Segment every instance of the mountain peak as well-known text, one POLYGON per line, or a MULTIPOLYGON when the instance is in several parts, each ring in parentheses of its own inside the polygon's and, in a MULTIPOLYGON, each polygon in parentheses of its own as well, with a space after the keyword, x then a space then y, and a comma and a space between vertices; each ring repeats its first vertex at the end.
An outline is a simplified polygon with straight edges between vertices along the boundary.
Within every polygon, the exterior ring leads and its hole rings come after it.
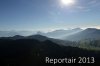
POLYGON ((39 34, 37 34, 35 35, 27 36, 30 37, 47 37, 39 34))
POLYGON ((48 39, 48 37, 38 34, 34 35, 32 35, 27 37, 27 38, 32 39, 36 39, 42 41, 44 41, 48 39))
POLYGON ((12 36, 15 37, 25 37, 20 35, 14 35, 16 36, 12 36))
POLYGON ((91 32, 91 31, 95 32, 100 30, 99 29, 93 28, 86 28, 88 29, 84 30, 85 31, 91 32))
POLYGON ((93 28, 88 28, 85 30, 97 30, 99 29, 93 28))
POLYGON ((71 29, 74 30, 83 30, 80 28, 73 28, 75 29, 71 29))
POLYGON ((95 28, 88 28, 84 30, 75 34, 71 35, 66 37, 67 40, 74 40, 74 41, 87 39, 96 39, 94 40, 100 39, 100 30, 95 28))

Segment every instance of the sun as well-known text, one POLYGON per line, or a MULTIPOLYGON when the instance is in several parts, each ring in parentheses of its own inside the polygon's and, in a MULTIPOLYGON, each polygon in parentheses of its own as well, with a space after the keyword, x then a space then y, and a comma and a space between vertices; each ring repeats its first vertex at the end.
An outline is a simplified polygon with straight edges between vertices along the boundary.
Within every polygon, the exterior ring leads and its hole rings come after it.
POLYGON ((61 0, 62 4, 67 5, 71 5, 75 3, 75 1, 73 0, 61 0))

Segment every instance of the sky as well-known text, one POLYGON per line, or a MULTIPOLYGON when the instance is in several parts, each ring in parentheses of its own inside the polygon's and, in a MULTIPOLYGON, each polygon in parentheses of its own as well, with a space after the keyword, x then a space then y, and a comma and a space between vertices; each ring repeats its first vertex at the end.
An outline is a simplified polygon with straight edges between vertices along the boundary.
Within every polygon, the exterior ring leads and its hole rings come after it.
POLYGON ((61 29, 78 28, 76 27, 85 28, 89 28, 87 27, 96 28, 100 28, 100 0, 73 0, 74 4, 69 3, 69 4, 65 5, 67 4, 62 3, 62 1, 60 0, 0 0, 0 30, 6 31, 11 30, 24 30, 39 31, 37 30, 44 31, 48 31, 57 29, 61 29))

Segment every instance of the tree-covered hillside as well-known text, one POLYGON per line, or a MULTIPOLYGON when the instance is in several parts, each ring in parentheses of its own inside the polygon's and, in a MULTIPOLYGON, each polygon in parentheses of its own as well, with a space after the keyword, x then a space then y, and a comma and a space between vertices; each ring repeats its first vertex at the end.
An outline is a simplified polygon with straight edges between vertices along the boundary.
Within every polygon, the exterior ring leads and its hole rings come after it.
POLYGON ((33 66, 35 64, 45 64, 45 57, 56 58, 64 58, 68 57, 66 58, 75 57, 93 57, 97 60, 94 60, 97 62, 95 63, 100 62, 100 52, 98 51, 87 50, 75 47, 67 46, 62 46, 52 42, 52 41, 47 40, 45 41, 40 41, 33 39, 19 39, 15 40, 9 39, 0 39, 0 58, 1 64, 8 66, 8 65, 11 66, 33 66))

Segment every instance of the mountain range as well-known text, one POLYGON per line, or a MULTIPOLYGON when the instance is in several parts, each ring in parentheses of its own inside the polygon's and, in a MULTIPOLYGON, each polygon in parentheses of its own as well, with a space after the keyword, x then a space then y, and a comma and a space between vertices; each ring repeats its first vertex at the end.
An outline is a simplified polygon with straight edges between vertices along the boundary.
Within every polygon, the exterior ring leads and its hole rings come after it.
POLYGON ((66 30, 61 29, 63 30, 57 30, 45 33, 43 32, 37 31, 39 32, 33 31, 0 31, 0 37, 11 37, 17 35, 27 36, 32 35, 38 34, 49 37, 54 38, 62 37, 63 36, 73 33, 77 32, 83 29, 77 28, 74 29, 66 30))
POLYGON ((28 31, 24 32, 26 31, 22 32, 18 32, 10 31, 11 32, 7 31, 0 31, 0 37, 4 38, 4 37, 8 38, 6 37, 16 39, 24 38, 27 38, 32 39, 30 38, 35 39, 37 39, 42 41, 48 39, 50 40, 51 38, 54 39, 58 39, 62 41, 62 40, 67 41, 67 40, 70 41, 76 41, 88 39, 95 40, 100 40, 100 29, 93 28, 89 28, 85 29, 84 30, 79 28, 74 28, 76 29, 66 30, 57 30, 45 33, 41 32, 36 32, 38 33, 34 32, 26 32, 28 31))
POLYGON ((51 38, 37 34, 33 35, 27 36, 16 35, 12 37, 1 37, 0 39, 9 39, 13 40, 24 39, 34 39, 40 41, 44 41, 49 40, 53 42, 59 44, 57 45, 69 46, 73 46, 73 42, 69 41, 65 40, 67 41, 59 39, 51 38))
POLYGON ((65 40, 76 41, 89 39, 92 40, 100 40, 100 29, 92 28, 88 28, 80 32, 76 33, 72 35, 66 36, 64 38, 65 40))
POLYGON ((82 31, 82 29, 78 28, 74 28, 76 29, 63 30, 64 29, 58 30, 57 30, 45 33, 39 31, 39 32, 36 33, 38 34, 52 38, 55 38, 60 39, 64 37, 65 36, 71 35, 72 34, 82 31))
MULTIPOLYGON (((3 66, 1 65, 8 66, 31 66, 40 64, 42 64, 40 65, 45 64, 45 58, 47 57, 54 58, 52 59, 57 58, 67 58, 65 57, 69 58, 74 57, 72 58, 84 57, 88 58, 89 57, 94 57, 96 62, 94 63, 100 63, 100 31, 99 29, 91 28, 86 28, 88 29, 78 31, 76 30, 70 30, 75 32, 69 32, 70 35, 66 34, 63 38, 64 39, 59 39, 53 38, 36 33, 38 34, 35 34, 27 36, 16 35, 9 37, 0 37, 0 62, 1 60, 0 65, 3 66), (85 42, 84 40, 85 38, 85 42), (91 41, 92 40, 94 41, 91 41)), ((57 31, 59 34, 60 35, 60 33, 61 32, 57 31)), ((62 32, 61 34, 63 34, 63 30, 62 32)), ((56 30, 55 33, 56 35, 56 30)))

